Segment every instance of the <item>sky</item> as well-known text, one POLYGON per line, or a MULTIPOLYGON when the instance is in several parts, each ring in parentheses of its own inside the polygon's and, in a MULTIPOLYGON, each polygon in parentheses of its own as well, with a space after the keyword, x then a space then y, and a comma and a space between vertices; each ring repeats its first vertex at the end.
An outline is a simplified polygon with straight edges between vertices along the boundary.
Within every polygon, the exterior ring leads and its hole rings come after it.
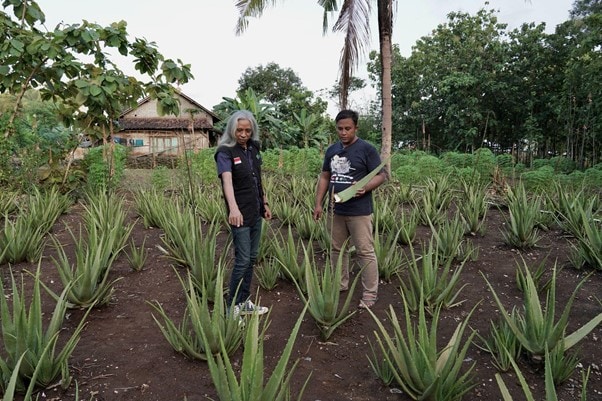
MULTIPOLYGON (((261 18, 251 19, 247 30, 239 37, 234 33, 238 14, 233 0, 37 0, 46 17, 46 28, 53 29, 58 23, 73 24, 85 20, 103 25, 122 20, 126 20, 131 38, 142 37, 157 44, 159 50, 166 58, 179 59, 190 65, 194 79, 181 87, 182 91, 208 109, 221 102, 223 97, 235 97, 238 81, 247 68, 255 68, 273 62, 285 69, 290 68, 299 76, 305 87, 317 94, 332 87, 338 79, 340 51, 343 43, 343 36, 330 31, 323 35, 322 24, 322 9, 315 0, 282 0, 266 10, 261 18)), ((547 32, 552 32, 557 25, 568 19, 573 0, 489 0, 488 5, 484 1, 468 0, 398 0, 394 24, 393 43, 398 44, 403 56, 409 56, 413 45, 418 39, 431 33, 438 25, 446 22, 448 12, 459 11, 475 14, 481 8, 497 10, 498 21, 507 24, 509 31, 526 22, 546 22, 547 32)), ((369 88, 353 95, 351 104, 360 109, 377 95, 369 88)), ((372 39, 367 51, 378 50, 376 9, 372 9, 372 39)), ((356 69, 356 75, 367 80, 367 53, 356 69)), ((130 62, 119 66, 127 73, 135 74, 130 62)), ((329 113, 336 113, 334 102, 330 102, 329 113)), ((329 18, 334 21, 335 15, 329 18)))

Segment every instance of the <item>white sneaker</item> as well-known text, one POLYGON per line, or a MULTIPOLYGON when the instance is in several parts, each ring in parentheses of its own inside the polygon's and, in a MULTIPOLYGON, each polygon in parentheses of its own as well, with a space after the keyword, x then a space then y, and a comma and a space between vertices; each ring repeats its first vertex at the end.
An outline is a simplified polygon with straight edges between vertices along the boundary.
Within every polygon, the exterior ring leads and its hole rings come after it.
POLYGON ((246 302, 239 304, 235 306, 235 314, 240 315, 244 315, 253 314, 262 315, 268 312, 269 309, 266 307, 255 305, 252 301, 248 300, 246 302))

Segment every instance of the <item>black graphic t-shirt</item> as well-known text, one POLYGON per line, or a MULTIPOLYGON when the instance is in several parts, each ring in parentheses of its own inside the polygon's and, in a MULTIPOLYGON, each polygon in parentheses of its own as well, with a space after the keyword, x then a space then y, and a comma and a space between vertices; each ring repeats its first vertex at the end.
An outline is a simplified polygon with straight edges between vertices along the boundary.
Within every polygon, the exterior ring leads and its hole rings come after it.
MULTIPOLYGON (((352 183, 360 180, 367 175, 373 170, 378 167, 381 162, 380 156, 373 145, 359 138, 345 149, 340 141, 332 145, 327 149, 322 170, 330 173, 331 177, 329 189, 329 198, 333 191, 337 193, 349 187, 352 183)), ((361 197, 353 197, 349 201, 342 203, 335 203, 334 211, 336 214, 354 216, 369 215, 373 213, 372 193, 371 192, 361 197)))

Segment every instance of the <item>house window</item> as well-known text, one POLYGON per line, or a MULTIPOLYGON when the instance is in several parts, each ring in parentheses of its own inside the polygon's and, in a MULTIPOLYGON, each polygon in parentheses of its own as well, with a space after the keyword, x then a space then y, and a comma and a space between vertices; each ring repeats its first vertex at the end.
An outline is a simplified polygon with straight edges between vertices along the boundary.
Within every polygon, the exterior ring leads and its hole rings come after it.
POLYGON ((159 153, 177 155, 178 153, 178 139, 175 137, 152 137, 151 140, 151 145, 153 153, 159 153))
POLYGON ((139 147, 144 146, 144 142, 143 139, 130 139, 129 142, 130 145, 134 147, 139 147))

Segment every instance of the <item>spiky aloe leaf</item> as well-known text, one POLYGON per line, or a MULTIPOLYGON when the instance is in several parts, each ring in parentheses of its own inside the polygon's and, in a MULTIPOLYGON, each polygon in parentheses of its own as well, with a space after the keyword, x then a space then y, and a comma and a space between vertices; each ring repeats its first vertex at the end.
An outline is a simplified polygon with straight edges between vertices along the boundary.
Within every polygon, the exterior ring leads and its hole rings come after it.
POLYGON ((359 181, 342 191, 334 194, 334 199, 336 203, 342 203, 347 201, 355 196, 358 190, 364 187, 372 178, 378 174, 385 165, 389 158, 383 160, 380 165, 373 170, 359 181))

